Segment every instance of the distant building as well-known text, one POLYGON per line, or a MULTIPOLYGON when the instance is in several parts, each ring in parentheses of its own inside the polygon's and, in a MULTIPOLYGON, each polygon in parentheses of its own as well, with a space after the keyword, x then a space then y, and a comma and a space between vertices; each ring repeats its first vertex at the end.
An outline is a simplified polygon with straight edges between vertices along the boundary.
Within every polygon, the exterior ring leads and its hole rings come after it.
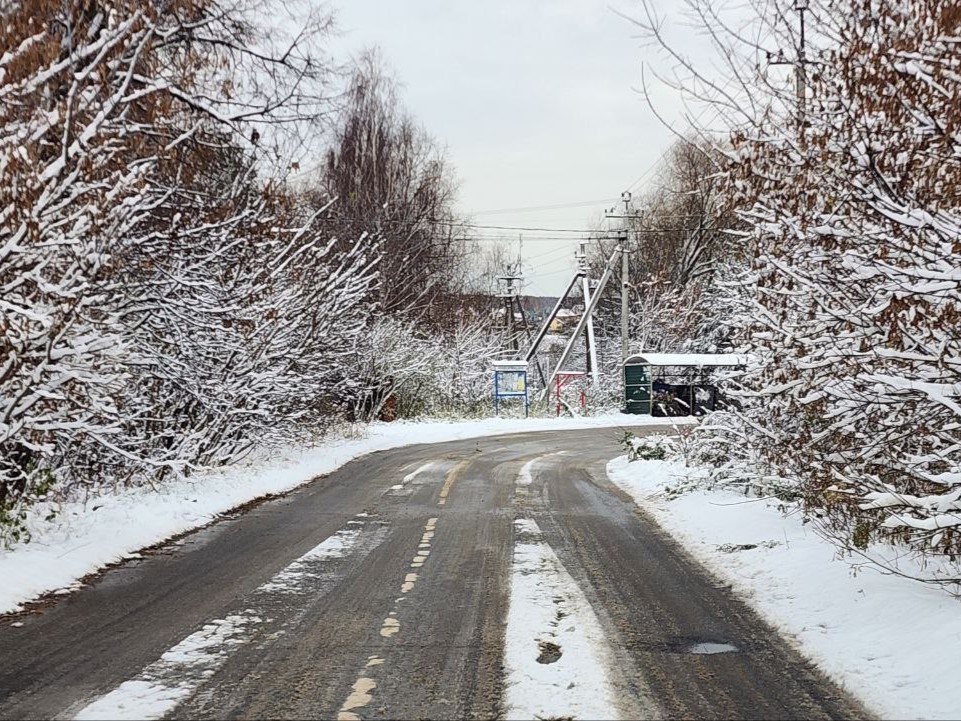
POLYGON ((558 310, 556 317, 552 320, 549 328, 552 333, 561 333, 573 330, 580 320, 582 313, 568 308, 562 308, 558 310))

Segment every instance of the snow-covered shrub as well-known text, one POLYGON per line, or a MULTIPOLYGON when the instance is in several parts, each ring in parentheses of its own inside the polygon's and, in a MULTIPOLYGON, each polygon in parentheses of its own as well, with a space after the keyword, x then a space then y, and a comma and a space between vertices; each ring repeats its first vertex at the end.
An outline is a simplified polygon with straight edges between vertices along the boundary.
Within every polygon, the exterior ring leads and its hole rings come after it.
POLYGON ((359 417, 376 418, 384 406, 393 403, 397 416, 410 417, 421 415, 476 415, 490 411, 492 400, 492 360, 500 353, 502 339, 490 329, 489 323, 477 318, 459 317, 451 329, 426 331, 410 321, 388 317, 380 319, 372 326, 362 348, 359 365, 365 385, 357 400, 359 417))
POLYGON ((961 30, 961 17, 944 3, 921 0, 891 6, 856 0, 823 7, 835 24, 818 73, 814 77, 802 144, 751 131, 735 138, 733 181, 742 189, 741 206, 751 209, 757 246, 757 310, 748 329, 753 348, 762 360, 751 381, 757 395, 749 418, 766 432, 758 435, 773 466, 800 480, 807 505, 827 510, 838 539, 887 538, 908 543, 918 550, 958 554, 961 541, 950 529, 961 524, 958 488, 961 484, 961 394, 958 387, 961 351, 961 248, 957 240, 961 227, 961 139, 951 131, 961 109, 961 63, 951 38, 961 30))
POLYGON ((796 476, 785 474, 768 462, 756 437, 757 429, 750 428, 744 415, 735 411, 716 411, 706 415, 687 437, 689 461, 693 464, 705 468, 707 472, 702 484, 708 487, 724 487, 757 497, 775 497, 786 503, 800 500, 799 484, 796 476))
MULTIPOLYGON (((178 226, 156 234, 161 238, 156 250, 168 248, 125 284, 131 298, 164 298, 144 313, 131 313, 126 319, 133 363, 133 381, 127 387, 129 409, 122 430, 150 462, 214 465, 228 462, 247 451, 252 443, 287 439, 322 429, 335 414, 354 349, 365 327, 370 310, 366 297, 375 277, 377 248, 364 237, 346 247, 326 235, 324 224, 313 217, 302 217, 289 198, 241 200, 235 214, 212 228, 188 233, 189 243, 177 244, 178 226)), ((228 199, 219 198, 221 208, 228 199)))
MULTIPOLYGON (((714 108, 733 130, 718 146, 728 157, 726 186, 722 193, 747 228, 752 268, 741 276, 752 306, 742 314, 733 340, 755 359, 737 389, 742 412, 735 423, 713 423, 714 439, 703 447, 716 461, 740 443, 749 453, 723 472, 760 479, 784 478, 825 533, 845 548, 862 554, 878 541, 906 546, 934 569, 961 554, 961 361, 961 163, 961 133, 961 63, 956 40, 961 32, 961 14, 954 3, 939 0, 812 2, 806 5, 808 41, 801 102, 795 77, 788 83, 775 68, 765 68, 759 48, 726 31, 711 3, 692 0, 692 7, 717 40, 728 70, 742 88, 714 81, 688 63, 679 74, 690 95, 713 98, 714 108)), ((796 15, 760 2, 754 5, 766 44, 797 56, 796 15)), ((663 40, 656 22, 648 23, 650 35, 663 40)), ((924 568, 901 571, 925 578, 924 568)))
POLYGON ((679 452, 679 447, 677 439, 661 434, 654 434, 642 436, 636 436, 628 431, 622 441, 623 446, 627 452, 628 461, 647 460, 665 460, 676 456, 679 452))
MULTIPOLYGON (((281 142, 283 124, 305 122, 321 108, 324 65, 311 56, 310 43, 324 27, 324 16, 306 18, 305 32, 292 44, 259 26, 266 14, 260 1, 108 0, 96 2, 42 0, 5 6, 0 31, 0 231, 0 526, 15 530, 22 506, 58 485, 95 484, 225 456, 218 449, 237 445, 235 417, 254 416, 267 428, 270 414, 290 410, 291 395, 266 408, 255 390, 268 360, 277 380, 303 372, 314 358, 285 357, 291 349, 276 341, 282 336, 298 344, 297 328, 272 328, 273 340, 264 341, 264 326, 291 320, 268 314, 288 301, 300 261, 314 261, 327 239, 313 232, 293 246, 284 224, 267 218, 278 206, 259 196, 266 184, 251 172, 228 173, 260 157, 258 136, 281 142), (234 395, 210 406, 205 387, 234 387, 234 395), (256 363, 236 352, 242 336, 255 344, 256 363), (206 186, 223 163, 219 182, 206 186), (204 366, 198 356, 221 359, 204 366)), ((339 262, 324 262, 316 272, 336 271, 339 262)), ((305 383, 285 393, 305 391, 305 383)))

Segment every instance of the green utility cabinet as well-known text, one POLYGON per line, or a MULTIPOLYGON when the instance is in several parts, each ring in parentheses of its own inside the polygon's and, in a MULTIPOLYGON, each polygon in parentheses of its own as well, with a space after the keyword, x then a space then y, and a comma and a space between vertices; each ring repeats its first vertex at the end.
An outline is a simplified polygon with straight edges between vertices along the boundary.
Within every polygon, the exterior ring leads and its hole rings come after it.
POLYGON ((650 365, 643 363, 633 363, 629 360, 624 366, 625 408, 625 412, 630 414, 645 415, 651 415, 651 402, 652 394, 650 365))

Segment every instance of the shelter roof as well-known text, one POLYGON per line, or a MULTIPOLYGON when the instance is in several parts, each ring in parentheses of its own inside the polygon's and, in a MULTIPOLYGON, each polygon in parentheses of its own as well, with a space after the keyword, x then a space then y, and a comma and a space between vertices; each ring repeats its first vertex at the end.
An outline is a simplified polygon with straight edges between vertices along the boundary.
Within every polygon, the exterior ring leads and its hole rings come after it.
POLYGON ((701 354, 679 353, 644 353, 631 356, 625 361, 625 365, 679 366, 694 367, 707 367, 738 366, 745 365, 749 359, 746 355, 734 354, 701 354))

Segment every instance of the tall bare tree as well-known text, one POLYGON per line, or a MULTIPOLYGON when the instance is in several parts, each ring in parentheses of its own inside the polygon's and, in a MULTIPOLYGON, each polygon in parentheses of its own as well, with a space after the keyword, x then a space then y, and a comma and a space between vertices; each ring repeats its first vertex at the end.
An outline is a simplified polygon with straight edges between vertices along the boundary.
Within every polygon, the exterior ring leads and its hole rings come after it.
POLYGON ((377 53, 371 52, 362 57, 347 88, 346 103, 338 121, 333 145, 327 154, 322 181, 324 195, 321 204, 335 198, 328 215, 342 237, 355 237, 363 231, 379 241, 382 252, 378 298, 381 308, 389 313, 402 313, 437 321, 432 312, 431 303, 453 286, 462 262, 464 229, 453 210, 455 186, 453 175, 441 149, 401 107, 396 82, 387 74, 377 53))

